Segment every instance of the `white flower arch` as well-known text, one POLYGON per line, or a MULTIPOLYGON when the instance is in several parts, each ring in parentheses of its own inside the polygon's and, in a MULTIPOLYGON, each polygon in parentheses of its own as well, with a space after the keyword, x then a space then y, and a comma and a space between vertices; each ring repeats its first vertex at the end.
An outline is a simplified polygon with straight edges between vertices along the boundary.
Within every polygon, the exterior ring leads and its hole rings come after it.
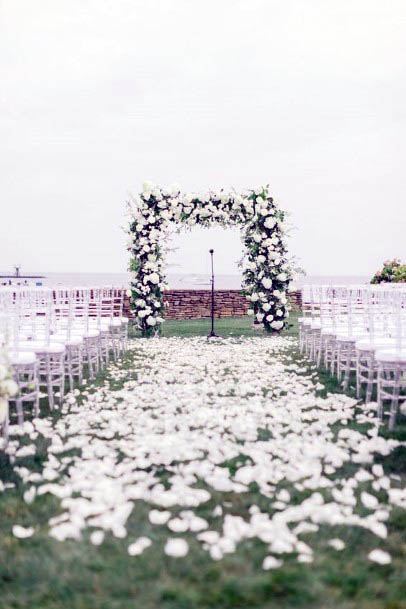
POLYGON ((251 304, 249 314, 254 315, 267 331, 279 331, 284 327, 288 313, 286 293, 291 279, 291 270, 287 260, 284 223, 285 213, 279 209, 266 186, 240 194, 222 190, 199 195, 192 193, 182 195, 177 185, 167 189, 158 187, 149 182, 144 182, 142 193, 128 202, 130 217, 129 229, 131 258, 130 269, 132 275, 131 288, 131 301, 139 326, 144 336, 155 334, 163 321, 163 291, 166 287, 163 269, 164 260, 162 244, 166 242, 170 227, 174 225, 178 228, 197 225, 207 227, 216 224, 223 226, 241 225, 242 238, 246 251, 243 275, 243 290, 251 304))

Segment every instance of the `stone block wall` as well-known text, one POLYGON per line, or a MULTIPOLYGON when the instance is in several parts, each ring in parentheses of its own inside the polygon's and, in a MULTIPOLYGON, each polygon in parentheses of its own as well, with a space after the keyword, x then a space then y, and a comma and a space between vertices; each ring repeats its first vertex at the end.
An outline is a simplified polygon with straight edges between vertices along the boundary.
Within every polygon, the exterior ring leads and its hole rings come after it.
MULTIPOLYGON (((211 290, 190 290, 168 290, 164 293, 165 313, 165 319, 184 319, 205 318, 210 317, 211 311, 211 290)), ((245 297, 240 290, 215 290, 215 314, 216 318, 239 316, 246 314, 249 304, 245 297)), ((300 291, 294 291, 289 293, 289 299, 293 310, 297 310, 301 308, 301 295, 300 291)), ((125 295, 124 304, 124 314, 131 318, 132 314, 129 298, 125 295)))

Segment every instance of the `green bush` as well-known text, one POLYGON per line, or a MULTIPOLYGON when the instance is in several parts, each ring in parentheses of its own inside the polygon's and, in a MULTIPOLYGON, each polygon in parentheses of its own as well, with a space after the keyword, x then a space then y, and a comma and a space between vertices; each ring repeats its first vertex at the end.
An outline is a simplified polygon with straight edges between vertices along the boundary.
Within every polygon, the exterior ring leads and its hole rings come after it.
POLYGON ((372 284, 387 283, 406 283, 406 264, 402 264, 399 259, 392 259, 384 262, 383 269, 377 272, 373 277, 371 281, 372 284))

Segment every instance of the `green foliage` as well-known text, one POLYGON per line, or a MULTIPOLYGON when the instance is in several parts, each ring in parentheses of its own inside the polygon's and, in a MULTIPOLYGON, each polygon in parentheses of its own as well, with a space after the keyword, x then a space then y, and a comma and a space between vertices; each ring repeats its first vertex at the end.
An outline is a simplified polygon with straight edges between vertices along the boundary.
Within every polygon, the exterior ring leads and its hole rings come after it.
POLYGON ((371 284, 388 283, 406 283, 406 264, 401 263, 400 259, 392 259, 384 262, 383 269, 375 274, 371 280, 371 284))

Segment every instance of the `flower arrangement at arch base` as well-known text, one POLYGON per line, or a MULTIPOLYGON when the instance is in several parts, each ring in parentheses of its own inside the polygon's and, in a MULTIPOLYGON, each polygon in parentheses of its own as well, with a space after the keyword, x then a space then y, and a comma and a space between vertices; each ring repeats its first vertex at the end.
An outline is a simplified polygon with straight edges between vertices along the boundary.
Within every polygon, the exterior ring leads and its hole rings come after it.
POLYGON ((289 313, 287 291, 293 273, 287 258, 286 235, 286 213, 280 209, 270 194, 268 186, 250 190, 242 194, 231 191, 211 191, 203 195, 191 193, 182 194, 178 186, 173 186, 167 189, 158 187, 150 182, 144 182, 142 194, 128 200, 129 223, 128 232, 130 239, 128 246, 131 253, 130 269, 131 275, 131 302, 137 322, 143 336, 157 335, 164 320, 164 308, 163 297, 166 286, 164 271, 164 254, 171 229, 179 230, 196 226, 209 227, 215 224, 225 227, 240 225, 245 252, 243 270, 243 290, 250 303, 248 313, 269 332, 279 332, 285 326, 289 313))

